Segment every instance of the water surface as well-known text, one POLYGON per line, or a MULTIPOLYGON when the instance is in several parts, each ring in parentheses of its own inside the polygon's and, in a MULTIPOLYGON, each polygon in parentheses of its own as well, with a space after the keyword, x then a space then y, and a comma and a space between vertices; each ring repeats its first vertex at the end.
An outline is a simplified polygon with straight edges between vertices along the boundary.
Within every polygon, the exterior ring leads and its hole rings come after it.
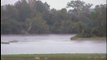
POLYGON ((101 41, 97 40, 99 41, 93 40, 95 41, 89 40, 84 41, 72 40, 69 39, 75 35, 59 35, 51 34, 49 35, 30 35, 26 36, 20 35, 2 35, 1 37, 1 41, 9 41, 16 40, 19 42, 15 43, 5 44, 1 44, 1 54, 46 54, 61 53, 106 53, 106 43, 105 41, 101 41))

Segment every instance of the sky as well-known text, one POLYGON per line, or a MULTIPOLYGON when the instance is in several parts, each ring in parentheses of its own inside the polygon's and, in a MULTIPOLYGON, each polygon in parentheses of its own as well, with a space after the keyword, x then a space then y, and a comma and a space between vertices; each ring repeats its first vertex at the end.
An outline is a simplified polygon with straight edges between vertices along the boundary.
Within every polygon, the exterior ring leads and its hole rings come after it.
MULTIPOLYGON (((58 10, 62 8, 65 8, 68 2, 72 1, 70 0, 40 0, 43 2, 47 2, 50 6, 50 8, 54 8, 58 10)), ((93 6, 101 4, 106 4, 106 0, 81 0, 87 3, 92 3, 93 5, 93 6)), ((13 4, 17 1, 19 0, 1 0, 1 5, 9 4, 13 4)))

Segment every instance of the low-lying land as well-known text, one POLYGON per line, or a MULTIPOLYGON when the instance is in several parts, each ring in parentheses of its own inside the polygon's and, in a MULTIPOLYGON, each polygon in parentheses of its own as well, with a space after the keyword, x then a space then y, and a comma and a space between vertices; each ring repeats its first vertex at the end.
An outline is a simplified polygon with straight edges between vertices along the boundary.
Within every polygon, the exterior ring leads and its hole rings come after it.
POLYGON ((34 54, 30 55, 3 55, 1 56, 1 60, 106 60, 106 54, 34 54))
POLYGON ((103 36, 105 37, 96 37, 98 36, 92 37, 82 37, 77 35, 73 37, 72 36, 71 40, 106 40, 107 37, 103 36))
POLYGON ((15 43, 19 42, 17 40, 14 40, 10 41, 5 41, 7 42, 1 41, 1 44, 6 44, 15 43))

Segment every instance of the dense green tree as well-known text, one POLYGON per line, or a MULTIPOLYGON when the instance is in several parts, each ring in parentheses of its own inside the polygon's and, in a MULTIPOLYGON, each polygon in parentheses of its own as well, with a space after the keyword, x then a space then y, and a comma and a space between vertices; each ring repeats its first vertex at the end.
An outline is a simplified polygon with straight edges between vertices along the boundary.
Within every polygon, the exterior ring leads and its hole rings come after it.
POLYGON ((68 3, 67 7, 72 7, 73 9, 74 10, 70 10, 71 16, 72 17, 74 18, 71 18, 77 21, 75 22, 82 22, 80 25, 82 26, 77 28, 81 28, 78 30, 82 33, 78 33, 82 36, 84 37, 99 36, 103 36, 107 34, 105 34, 106 32, 106 28, 105 30, 106 26, 106 22, 105 24, 106 20, 106 6, 100 5, 102 6, 96 6, 96 8, 94 10, 90 9, 92 5, 93 4, 87 4, 84 2, 80 0, 75 0, 77 1, 72 1, 68 3))
POLYGON ((93 33, 99 36, 105 36, 106 34, 106 9, 107 9, 106 5, 97 5, 91 15, 94 23, 93 33))
POLYGON ((106 4, 101 5, 97 5, 95 8, 91 8, 92 4, 86 3, 84 1, 78 0, 68 2, 67 7, 72 9, 68 10, 65 8, 63 8, 59 10, 53 9, 55 8, 51 9, 50 10, 50 6, 45 2, 44 4, 42 1, 35 1, 32 3, 28 2, 30 1, 23 0, 19 0, 13 5, 7 5, 1 6, 1 33, 4 34, 46 34, 50 33, 65 34, 70 34, 75 33, 82 37, 100 36, 106 36, 106 8, 107 10, 106 4))
POLYGON ((49 28, 45 20, 41 19, 43 18, 39 16, 37 16, 33 18, 30 18, 26 21, 28 29, 27 27, 27 29, 28 33, 35 34, 36 33, 40 34, 41 33, 48 33, 49 32, 49 28))
POLYGON ((22 0, 17 2, 16 1, 15 7, 18 11, 19 15, 18 13, 18 17, 19 19, 17 20, 24 21, 26 20, 26 18, 30 17, 31 12, 30 7, 26 0, 22 0))

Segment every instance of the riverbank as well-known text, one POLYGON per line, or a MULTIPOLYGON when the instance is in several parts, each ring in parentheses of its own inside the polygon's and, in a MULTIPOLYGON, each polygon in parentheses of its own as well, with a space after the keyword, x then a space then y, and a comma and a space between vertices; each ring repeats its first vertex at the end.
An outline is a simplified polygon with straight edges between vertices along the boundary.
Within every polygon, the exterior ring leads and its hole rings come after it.
POLYGON ((32 55, 3 55, 1 56, 1 60, 106 60, 106 54, 36 54, 32 55))
POLYGON ((98 36, 92 37, 81 37, 77 35, 73 37, 72 36, 71 40, 106 40, 107 37, 103 36, 105 37, 96 37, 98 36))

